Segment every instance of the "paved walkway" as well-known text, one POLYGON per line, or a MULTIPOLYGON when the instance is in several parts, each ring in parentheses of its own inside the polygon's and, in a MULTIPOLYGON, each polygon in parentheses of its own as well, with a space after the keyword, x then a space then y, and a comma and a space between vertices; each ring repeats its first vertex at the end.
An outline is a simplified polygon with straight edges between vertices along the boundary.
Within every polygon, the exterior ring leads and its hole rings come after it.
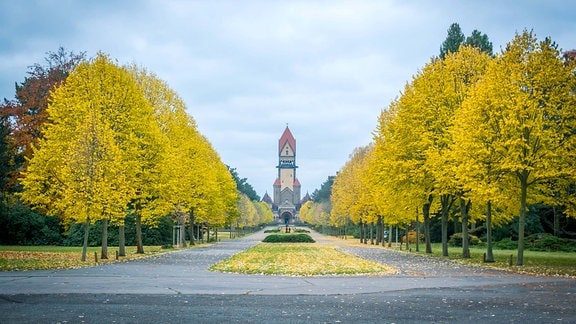
POLYGON ((344 241, 312 234, 319 243, 336 245, 344 251, 399 268, 399 274, 384 276, 343 276, 300 277, 229 274, 207 271, 210 265, 258 243, 266 234, 260 232, 238 240, 227 240, 215 245, 173 252, 144 259, 81 269, 48 271, 0 272, 0 323, 8 322, 69 321, 109 322, 111 318, 121 322, 150 322, 170 319, 177 322, 184 319, 202 317, 204 322, 220 321, 257 322, 272 320, 290 322, 310 321, 328 322, 374 320, 394 322, 418 322, 422 320, 444 322, 459 322, 457 315, 466 315, 468 319, 491 319, 496 322, 524 321, 533 322, 576 321, 576 280, 572 279, 520 275, 507 272, 466 266, 453 262, 367 246, 351 245, 344 241), (85 309, 101 309, 109 315, 105 321, 85 309), (123 318, 123 310, 135 312, 135 317, 123 318), (168 306, 164 313, 152 312, 168 306), (193 300, 195 307, 187 309, 188 303, 193 300), (393 311, 383 315, 385 309, 393 311))

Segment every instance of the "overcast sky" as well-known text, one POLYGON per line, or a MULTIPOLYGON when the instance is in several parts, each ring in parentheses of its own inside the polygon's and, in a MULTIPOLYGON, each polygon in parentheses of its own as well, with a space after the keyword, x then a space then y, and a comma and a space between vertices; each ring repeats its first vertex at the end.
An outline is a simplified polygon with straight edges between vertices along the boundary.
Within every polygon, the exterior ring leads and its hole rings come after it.
POLYGON ((476 29, 488 35, 496 53, 520 31, 531 28, 539 39, 549 36, 563 49, 576 49, 576 12, 573 1, 548 0, 536 1, 505 1, 495 0, 473 1, 385 1, 172 1, 168 0, 144 1, 0 0, 0 98, 14 98, 14 82, 22 82, 30 65, 43 62, 47 52, 54 52, 62 45, 67 51, 86 52, 91 58, 99 51, 109 54, 121 64, 136 63, 155 73, 183 98, 200 131, 207 137, 226 164, 236 168, 241 177, 246 177, 259 195, 273 192, 272 185, 277 174, 278 140, 288 123, 297 143, 297 175, 302 185, 302 194, 311 193, 343 166, 354 148, 368 144, 371 140, 378 116, 400 92, 407 81, 433 56, 437 55, 451 23, 458 22, 466 36, 476 29))

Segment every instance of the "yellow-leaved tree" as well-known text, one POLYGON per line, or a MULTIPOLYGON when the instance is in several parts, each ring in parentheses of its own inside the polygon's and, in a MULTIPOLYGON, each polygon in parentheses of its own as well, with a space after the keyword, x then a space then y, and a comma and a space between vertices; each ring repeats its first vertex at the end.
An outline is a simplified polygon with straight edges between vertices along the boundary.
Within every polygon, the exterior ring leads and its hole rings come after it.
POLYGON ((350 157, 350 159, 342 168, 334 180, 330 200, 332 207, 330 217, 333 225, 339 225, 346 222, 347 219, 360 226, 360 241, 366 243, 366 224, 374 224, 377 218, 376 209, 372 201, 372 197, 368 191, 368 187, 362 174, 367 165, 367 157, 372 149, 372 146, 366 146, 354 150, 350 157))
MULTIPOLYGON (((229 214, 234 214, 237 197, 235 184, 230 174, 218 155, 205 137, 200 134, 194 120, 186 111, 186 107, 182 99, 163 81, 153 74, 142 68, 130 65, 129 70, 139 87, 154 110, 154 115, 166 145, 165 149, 159 152, 158 158, 162 161, 156 170, 155 177, 159 180, 154 183, 153 189, 156 194, 153 200, 149 200, 143 209, 143 215, 171 214, 175 223, 179 225, 181 241, 177 244, 182 247, 186 246, 184 235, 187 223, 192 246, 194 242, 195 230, 195 224, 221 226, 225 224, 229 214)), ((154 222, 155 218, 144 217, 144 221, 148 223, 154 222)))
MULTIPOLYGON (((382 214, 391 214, 402 219, 414 219, 414 208, 410 204, 423 206, 423 211, 427 252, 432 253, 429 238, 430 211, 435 209, 433 203, 439 204, 441 218, 443 255, 448 256, 448 217, 455 199, 460 199, 463 234, 467 235, 469 202, 464 201, 464 192, 458 184, 452 157, 450 150, 453 141, 449 130, 455 122, 455 113, 460 107, 470 88, 482 75, 489 60, 489 56, 475 48, 462 46, 458 52, 447 54, 444 59, 433 58, 413 79, 405 88, 404 93, 381 114, 379 126, 375 135, 375 151, 374 158, 370 164, 372 190, 380 201, 392 202, 389 206, 381 205, 382 214)), ((465 245, 463 251, 468 251, 465 245)))
POLYGON ((254 201, 255 207, 257 208, 260 218, 260 224, 269 223, 270 223, 274 220, 274 216, 272 210, 269 205, 265 202, 263 201, 259 201, 261 202, 254 201))
POLYGON ((461 46, 458 52, 447 54, 443 60, 437 62, 438 66, 432 73, 437 75, 430 80, 426 91, 420 94, 429 98, 425 101, 432 107, 437 107, 428 112, 440 123, 431 130, 432 145, 426 150, 426 161, 435 180, 437 193, 441 198, 442 248, 444 257, 448 255, 447 227, 449 208, 452 202, 459 201, 462 235, 462 258, 470 258, 469 247, 468 230, 470 217, 469 212, 472 201, 467 195, 468 191, 458 180, 460 175, 452 151, 454 147, 454 142, 450 129, 460 122, 455 117, 457 112, 461 107, 464 100, 468 97, 471 87, 481 79, 490 60, 490 56, 477 48, 466 46, 461 46))
MULTIPOLYGON (((24 187, 23 198, 33 205, 45 207, 51 214, 59 215, 66 222, 85 222, 85 231, 82 260, 86 260, 86 254, 89 224, 97 220, 103 220, 105 228, 109 219, 119 222, 124 216, 125 209, 133 199, 142 194, 143 185, 135 185, 142 182, 142 175, 149 172, 141 159, 149 153, 148 148, 158 143, 150 137, 156 124, 152 118, 152 110, 126 70, 116 65, 105 55, 100 53, 94 59, 80 63, 69 76, 66 83, 54 91, 48 108, 49 120, 43 127, 44 137, 30 162, 30 167, 21 181, 24 187)), ((106 238, 103 236, 103 257, 105 257, 106 238)))
MULTIPOLYGON (((237 202, 239 198, 236 183, 226 165, 222 163, 219 156, 205 137, 202 137, 205 148, 205 161, 206 165, 204 168, 202 183, 202 195, 205 199, 201 200, 200 210, 205 212, 199 215, 200 217, 199 221, 210 227, 221 227, 230 222, 230 215, 236 215, 237 202)), ((260 215, 257 210, 257 221, 260 215)))
POLYGON ((345 226, 345 223, 333 223, 331 220, 331 215, 326 211, 330 209, 329 202, 325 201, 326 202, 316 203, 312 200, 308 200, 301 206, 298 217, 301 221, 314 226, 319 226, 322 228, 322 232, 324 232, 324 226, 328 226, 331 224, 337 227, 341 227, 345 226))
MULTIPOLYGON (((433 139, 429 136, 438 123, 433 121, 433 116, 425 112, 425 97, 420 95, 421 88, 426 86, 424 79, 426 71, 434 68, 434 61, 426 66, 424 70, 414 77, 412 83, 406 85, 405 89, 401 96, 390 104, 389 110, 394 112, 389 116, 381 116, 378 131, 386 130, 381 134, 375 133, 375 160, 371 163, 376 173, 375 183, 385 184, 394 190, 394 194, 387 194, 388 197, 395 196, 399 199, 392 200, 393 207, 396 200, 404 201, 403 206, 411 205, 415 207, 422 206, 427 254, 432 252, 430 234, 431 210, 434 210, 435 197, 437 192, 433 176, 426 160, 426 152, 433 143, 433 139)), ((395 208, 394 215, 401 218, 408 215, 414 208, 395 208)))
MULTIPOLYGON (((524 235, 527 206, 529 202, 545 201, 555 197, 564 198, 561 188, 553 188, 550 184, 574 183, 576 170, 573 162, 576 157, 574 128, 576 129, 575 77, 572 66, 564 64, 559 51, 551 40, 538 41, 532 32, 524 31, 513 39, 502 53, 489 64, 485 75, 463 105, 466 118, 472 125, 457 131, 456 141, 464 152, 462 156, 464 162, 470 163, 469 172, 468 187, 476 187, 476 194, 485 202, 502 201, 506 198, 516 200, 519 212, 517 265, 523 265, 524 235), (469 158, 475 150, 478 154, 477 160, 469 158), (469 181, 483 180, 473 185, 469 181)), ((575 211, 569 205, 565 212, 573 216, 575 211)), ((564 200, 556 202, 563 205, 568 201, 564 200)))
POLYGON ((240 193, 239 198, 237 205, 238 211, 239 209, 240 216, 237 220, 237 227, 240 228, 251 227, 257 225, 258 221, 258 212, 256 208, 250 199, 246 194, 240 193))
POLYGON ((402 171, 402 161, 393 155, 399 150, 396 146, 401 142, 395 137, 394 122, 396 115, 397 101, 391 104, 387 110, 383 110, 379 116, 377 129, 374 133, 374 149, 368 160, 367 170, 364 173, 365 181, 368 187, 379 217, 378 221, 386 224, 390 226, 398 226, 409 223, 416 218, 417 214, 413 212, 419 204, 418 198, 410 196, 416 192, 412 190, 408 190, 410 186, 409 178, 402 171))
POLYGON ((308 200, 310 201, 307 201, 303 204, 302 205, 299 212, 299 220, 305 223, 312 224, 312 208, 314 207, 314 203, 312 200, 308 200))

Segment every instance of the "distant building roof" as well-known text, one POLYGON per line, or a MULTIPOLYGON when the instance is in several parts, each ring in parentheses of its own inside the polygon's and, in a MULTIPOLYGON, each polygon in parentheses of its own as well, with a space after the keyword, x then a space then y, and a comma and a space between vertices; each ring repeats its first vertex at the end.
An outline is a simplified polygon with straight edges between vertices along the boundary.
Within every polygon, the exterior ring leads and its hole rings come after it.
POLYGON ((294 186, 301 186, 301 185, 298 179, 296 178, 294 181, 294 186))
POLYGON ((271 204, 273 203, 271 198, 268 194, 267 191, 263 197, 262 196, 262 201, 267 202, 265 203, 271 204))
POLYGON ((282 150, 286 142, 288 142, 294 153, 296 150, 296 145, 295 140, 288 127, 287 125, 286 128, 283 133, 280 139, 279 140, 279 149, 278 147, 279 152, 282 150))
POLYGON ((311 200, 311 198, 309 194, 308 195, 308 191, 305 196, 301 199, 301 204, 303 204, 311 200))

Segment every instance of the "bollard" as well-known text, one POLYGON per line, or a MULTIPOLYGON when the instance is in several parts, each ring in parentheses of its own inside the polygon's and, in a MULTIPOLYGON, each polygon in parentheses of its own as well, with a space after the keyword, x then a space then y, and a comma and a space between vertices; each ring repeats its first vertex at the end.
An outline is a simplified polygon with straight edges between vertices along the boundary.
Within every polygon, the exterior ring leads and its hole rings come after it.
POLYGON ((95 263, 99 263, 98 262, 97 252, 94 252, 94 255, 95 263))
POLYGON ((483 253, 483 262, 486 263, 487 258, 486 253, 483 253))
POLYGON ((119 251, 116 251, 115 255, 115 259, 118 260, 119 260, 119 251))
POLYGON ((509 257, 509 266, 513 266, 513 256, 512 253, 509 257))

